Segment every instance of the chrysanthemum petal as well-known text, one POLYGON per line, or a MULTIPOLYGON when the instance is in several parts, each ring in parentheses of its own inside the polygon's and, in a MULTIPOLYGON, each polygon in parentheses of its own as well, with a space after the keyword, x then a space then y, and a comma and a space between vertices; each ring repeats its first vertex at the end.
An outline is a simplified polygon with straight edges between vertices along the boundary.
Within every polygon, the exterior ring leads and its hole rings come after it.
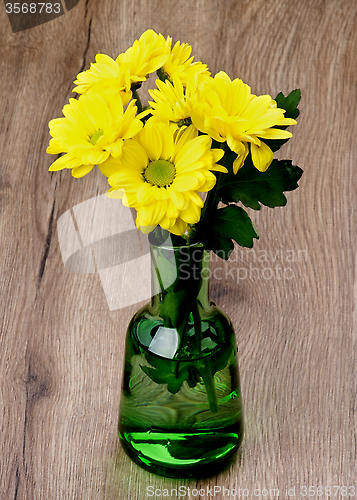
POLYGON ((224 173, 228 173, 228 169, 227 168, 223 166, 218 164, 214 164, 210 169, 212 171, 218 171, 224 173))
MULTIPOLYGON (((83 162, 79 159, 74 157, 69 157, 67 162, 66 163, 66 167, 67 169, 71 169, 76 168, 82 166, 83 162)), ((87 164, 87 163, 88 162, 84 163, 87 164)))
POLYGON ((160 220, 160 225, 162 228, 168 230, 169 232, 171 228, 175 223, 175 218, 169 218, 167 215, 160 220))
POLYGON ((227 137, 227 143, 229 148, 239 156, 243 155, 244 154, 246 149, 244 144, 240 141, 236 139, 232 136, 229 134, 227 137))
POLYGON ((126 140, 123 148, 122 159, 122 163, 126 165, 127 167, 138 171, 143 172, 147 165, 149 160, 146 152, 144 148, 137 141, 133 140, 126 140))
POLYGON ((193 125, 189 125, 191 126, 185 127, 183 126, 176 130, 174 134, 175 142, 175 147, 176 151, 179 150, 184 147, 185 144, 195 138, 197 138, 198 134, 197 128, 193 125))
POLYGON ((88 161, 93 164, 99 164, 105 161, 109 156, 109 152, 105 151, 97 152, 98 151, 95 151, 88 153, 87 156, 88 161))
POLYGON ((205 192, 209 191, 214 187, 216 183, 216 179, 215 175, 210 172, 206 172, 205 177, 205 181, 199 188, 201 192, 205 192))
MULTIPOLYGON (((175 205, 172 200, 171 198, 169 201, 168 199, 167 210, 167 216, 172 219, 176 219, 179 215, 179 211, 180 211, 175 205)), ((183 208, 185 205, 185 203, 183 203, 182 206, 183 208)))
POLYGON ((187 223, 182 220, 183 219, 178 218, 170 229, 170 232, 177 235, 181 235, 184 234, 187 228, 187 223))
POLYGON ((209 149, 212 141, 208 136, 202 135, 187 142, 182 148, 178 150, 174 157, 176 167, 179 172, 180 167, 196 161, 209 149))
POLYGON ((180 218, 184 221, 191 224, 194 224, 198 222, 200 218, 201 210, 199 206, 193 203, 190 203, 188 207, 184 210, 180 212, 180 218))
POLYGON ((224 155, 224 150, 222 149, 212 149, 211 151, 213 155, 214 159, 213 160, 214 163, 218 162, 224 155))
POLYGON ((49 168, 49 171, 58 171, 66 168, 66 165, 70 158, 71 157, 67 154, 60 157, 53 162, 49 168))
POLYGON ((147 205, 153 202, 154 200, 150 185, 149 184, 142 181, 142 182, 137 189, 137 200, 140 205, 147 205))
POLYGON ((103 128, 110 123, 111 119, 110 112, 103 98, 99 94, 89 95, 81 101, 83 104, 86 115, 93 125, 98 125, 99 128, 103 128))
POLYGON ((257 133, 257 134, 260 138, 267 139, 288 139, 288 138, 292 137, 292 133, 288 131, 279 129, 278 129, 271 128, 264 131, 257 133))
POLYGON ((149 205, 142 206, 137 209, 139 215, 141 220, 147 225, 157 225, 163 217, 165 217, 167 207, 167 203, 166 199, 161 201, 157 201, 149 205))
POLYGON ((251 143, 251 150, 252 160, 254 165, 259 171, 263 172, 267 170, 273 159, 273 151, 264 143, 262 141, 259 147, 251 143))
POLYGON ((169 187, 168 190, 171 199, 174 205, 178 210, 182 210, 187 206, 187 202, 184 196, 181 192, 177 192, 173 187, 169 187))
POLYGON ((196 191, 187 191, 186 196, 190 198, 191 201, 199 207, 202 208, 204 204, 203 200, 202 199, 196 191))
POLYGON ((172 188, 177 192, 184 192, 188 190, 194 190, 198 189, 199 185, 199 183, 197 179, 197 176, 181 175, 176 177, 172 185, 172 188))
POLYGON ((286 126, 293 125, 297 124, 296 120, 289 118, 284 118, 276 124, 279 125, 286 126))
POLYGON ((88 119, 86 119, 83 108, 78 101, 74 99, 70 99, 71 104, 64 106, 63 111, 64 116, 66 117, 73 126, 77 128, 82 129, 89 135, 91 135, 95 132, 95 128, 92 123, 90 123, 88 119))
POLYGON ((248 106, 245 111, 244 115, 245 119, 250 121, 254 120, 263 115, 269 110, 269 105, 271 101, 271 97, 268 95, 261 95, 251 100, 248 106))
POLYGON ((98 166, 99 169, 102 174, 109 178, 112 175, 120 169, 121 165, 121 163, 116 159, 110 156, 108 159, 99 165, 98 166))
POLYGON ((91 165, 83 165, 72 169, 72 176, 76 178, 80 178, 84 176, 88 173, 93 169, 94 165, 93 164, 91 165))
POLYGON ((109 184, 112 186, 116 186, 121 187, 135 191, 139 188, 140 185, 144 183, 144 179, 137 171, 131 170, 123 166, 121 169, 113 173, 108 179, 109 184))
POLYGON ((105 147, 105 150, 110 153, 113 157, 117 159, 118 158, 122 155, 123 146, 124 142, 123 139, 119 139, 114 142, 113 142, 109 145, 105 147))
POLYGON ((122 199, 125 193, 124 189, 120 189, 113 187, 109 189, 106 194, 108 198, 117 199, 122 199))
POLYGON ((166 123, 158 123, 156 127, 157 132, 160 134, 162 141, 162 148, 160 158, 167 160, 171 159, 174 153, 174 145, 173 136, 169 128, 166 123))
POLYGON ((155 229, 156 225, 147 225, 142 221, 138 218, 136 220, 136 226, 143 234, 147 234, 151 232, 155 229))
POLYGON ((153 197, 158 200, 167 200, 171 197, 170 196, 166 188, 164 187, 152 186, 150 191, 153 197))
POLYGON ((139 121, 141 120, 133 120, 128 126, 126 131, 122 134, 123 139, 128 139, 134 137, 142 128, 142 122, 139 121))
POLYGON ((162 139, 160 135, 154 125, 150 118, 147 123, 145 128, 139 133, 138 140, 143 147, 146 152, 148 157, 151 161, 160 159, 162 152, 162 139))
POLYGON ((246 146, 246 150, 244 154, 240 155, 237 156, 233 163, 233 173, 236 174, 240 168, 242 168, 246 157, 248 154, 249 152, 247 144, 246 146))

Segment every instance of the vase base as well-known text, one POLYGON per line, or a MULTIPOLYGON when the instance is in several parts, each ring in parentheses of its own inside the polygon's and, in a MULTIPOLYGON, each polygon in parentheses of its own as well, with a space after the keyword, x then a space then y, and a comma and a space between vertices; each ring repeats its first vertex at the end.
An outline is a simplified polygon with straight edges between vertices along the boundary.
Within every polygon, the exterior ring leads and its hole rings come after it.
POLYGON ((129 432, 121 429, 119 436, 123 447, 129 457, 142 467, 159 475, 179 478, 215 475, 219 469, 224 467, 240 446, 243 435, 242 425, 238 431, 236 426, 232 429, 212 431, 182 432, 166 432, 153 430, 145 432, 129 432))

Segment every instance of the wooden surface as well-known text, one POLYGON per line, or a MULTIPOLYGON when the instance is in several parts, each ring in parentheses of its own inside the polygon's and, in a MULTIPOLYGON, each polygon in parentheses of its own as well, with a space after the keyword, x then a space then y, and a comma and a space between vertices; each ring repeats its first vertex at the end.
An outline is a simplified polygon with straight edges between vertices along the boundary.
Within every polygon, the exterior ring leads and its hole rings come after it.
MULTIPOLYGON (((2 5, 0 9, 1 42, 0 161, 0 277, 1 299, 0 500, 104 500, 149 498, 147 486, 170 489, 182 485, 192 488, 223 487, 245 489, 246 498, 277 498, 272 489, 279 488, 281 498, 287 498, 286 489, 295 488, 295 498, 318 498, 304 495, 303 486, 357 486, 356 455, 356 273, 356 161, 357 3, 353 0, 164 0, 83 0, 67 14, 39 27, 13 34, 2 5), (290 158, 305 170, 300 189, 288 195, 288 206, 251 214, 261 236, 253 252, 237 250, 233 260, 222 267, 219 279, 212 281, 211 296, 230 316, 236 328, 245 410, 246 433, 240 453, 231 468, 211 479, 179 481, 152 476, 131 462, 118 445, 117 424, 125 329, 137 305, 110 312, 98 274, 76 274, 63 268, 56 223, 62 214, 80 203, 106 191, 107 183, 96 170, 80 181, 72 178, 69 172, 47 173, 52 158, 45 151, 49 140, 47 121, 59 116, 70 95, 77 72, 87 68, 99 51, 116 57, 149 27, 192 45, 196 59, 207 62, 213 74, 222 69, 248 83, 256 94, 286 92, 299 87, 302 91, 301 115, 292 140, 279 155, 290 158)), ((216 491, 216 499, 230 498, 216 491)), ((353 498, 351 489, 344 498, 353 498)))

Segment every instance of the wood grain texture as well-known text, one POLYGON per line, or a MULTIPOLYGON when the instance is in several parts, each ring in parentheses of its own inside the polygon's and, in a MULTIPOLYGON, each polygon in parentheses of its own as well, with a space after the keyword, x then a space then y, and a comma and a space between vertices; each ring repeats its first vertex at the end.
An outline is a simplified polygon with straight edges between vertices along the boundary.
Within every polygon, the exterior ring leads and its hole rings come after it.
POLYGON ((0 362, 1 384, 0 417, 0 500, 147 499, 147 486, 203 488, 217 486, 249 489, 249 498, 274 498, 274 493, 254 495, 253 490, 279 488, 281 498, 286 498, 285 488, 296 487, 296 498, 303 498, 299 486, 356 486, 356 378, 356 298, 356 156, 357 3, 351 0, 198 0, 194 1, 83 0, 67 14, 46 24, 13 35, 3 7, 0 11, 0 78, 2 94, 0 105, 0 267, 1 313, 0 362), (46 154, 49 120, 58 116, 71 94, 72 82, 79 71, 86 69, 99 51, 116 57, 149 27, 192 45, 196 59, 207 62, 213 74, 222 69, 248 83, 256 94, 286 92, 299 87, 302 91, 301 115, 292 140, 279 154, 292 159, 305 170, 299 191, 287 194, 287 207, 251 213, 261 237, 252 251, 237 250, 229 263, 212 262, 217 278, 212 281, 211 297, 227 311, 236 327, 247 429, 241 450, 230 468, 212 479, 177 481, 154 476, 133 464, 118 446, 117 423, 125 329, 137 306, 109 312, 98 274, 74 274, 63 268, 56 223, 62 214, 76 205, 106 191, 106 181, 96 171, 78 181, 67 172, 48 174, 51 157, 46 154))

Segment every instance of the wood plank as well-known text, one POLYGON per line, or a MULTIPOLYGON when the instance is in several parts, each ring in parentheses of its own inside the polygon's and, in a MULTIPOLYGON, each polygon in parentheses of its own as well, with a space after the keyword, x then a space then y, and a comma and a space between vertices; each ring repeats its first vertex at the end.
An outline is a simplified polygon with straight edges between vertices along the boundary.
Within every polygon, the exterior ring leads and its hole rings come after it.
POLYGON ((0 188, 0 277, 1 299, 0 500, 147 498, 147 486, 171 489, 183 485, 192 488, 246 488, 250 497, 267 498, 260 490, 278 488, 284 498, 286 488, 296 487, 296 498, 303 498, 300 486, 354 486, 356 475, 356 294, 355 181, 356 143, 355 95, 357 39, 357 3, 349 1, 220 0, 219 7, 212 0, 150 1, 80 0, 79 4, 62 18, 13 35, 4 10, 0 9, 1 153, 0 188), (303 95, 299 123, 294 129, 294 138, 279 154, 290 158, 305 170, 299 191, 287 194, 287 207, 250 213, 261 236, 252 251, 238 249, 229 263, 213 262, 217 278, 212 280, 211 297, 226 310, 236 327, 246 418, 246 436, 233 466, 214 478, 182 481, 160 478, 140 469, 128 459, 118 444, 117 423, 125 329, 137 305, 110 312, 98 274, 74 274, 63 268, 56 224, 62 213, 107 190, 106 180, 95 171, 78 181, 67 172, 48 174, 51 158, 45 152, 49 138, 47 124, 51 118, 60 116, 63 105, 68 101, 76 74, 91 63, 98 51, 116 57, 149 27, 192 45, 196 59, 207 62, 213 74, 221 69, 247 82, 255 93, 275 93, 300 87, 303 95))

